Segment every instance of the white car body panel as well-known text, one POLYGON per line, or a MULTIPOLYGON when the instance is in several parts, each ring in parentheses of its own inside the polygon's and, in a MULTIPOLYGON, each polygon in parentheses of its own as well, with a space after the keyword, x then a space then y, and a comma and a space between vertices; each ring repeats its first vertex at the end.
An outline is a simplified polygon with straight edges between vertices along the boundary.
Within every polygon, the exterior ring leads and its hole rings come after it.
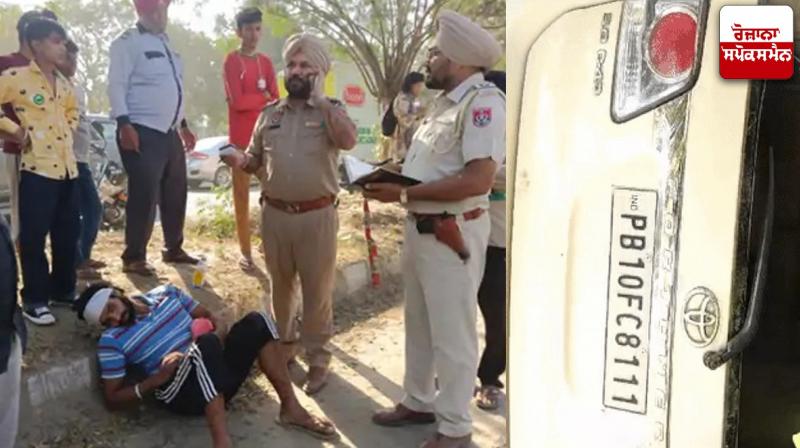
POLYGON ((509 429, 511 446, 559 448, 605 447, 624 448, 652 447, 701 448, 723 446, 726 410, 726 369, 709 370, 702 362, 703 352, 724 346, 729 330, 742 160, 749 91, 748 81, 724 81, 718 74, 719 8, 724 4, 751 4, 755 1, 711 1, 699 80, 687 97, 618 125, 611 120, 610 111, 616 45, 622 2, 593 3, 571 0, 556 2, 509 1, 510 36, 508 54, 510 79, 524 79, 524 84, 510 87, 509 94, 509 115, 509 163, 515 175, 510 236, 509 381, 509 429), (660 226, 646 238, 658 237, 653 258, 652 305, 650 312, 649 345, 636 352, 649 363, 645 414, 622 411, 604 405, 607 317, 611 334, 626 329, 614 327, 608 304, 617 287, 609 277, 612 248, 624 221, 617 217, 612 239, 612 199, 616 187, 618 201, 626 195, 621 189, 653 191, 640 196, 640 207, 657 194, 660 226), (721 315, 715 336, 705 348, 692 345, 682 319, 689 292, 699 287, 707 288, 717 297, 721 315), (679 150, 671 160, 667 148, 684 148, 680 141, 670 145, 658 140, 677 128, 685 131, 685 159, 679 150), (599 49, 607 50, 599 96, 594 89, 599 49), (601 22, 605 13, 612 13, 610 40, 600 43, 601 22), (668 187, 671 174, 679 187, 682 171, 682 192, 668 187))

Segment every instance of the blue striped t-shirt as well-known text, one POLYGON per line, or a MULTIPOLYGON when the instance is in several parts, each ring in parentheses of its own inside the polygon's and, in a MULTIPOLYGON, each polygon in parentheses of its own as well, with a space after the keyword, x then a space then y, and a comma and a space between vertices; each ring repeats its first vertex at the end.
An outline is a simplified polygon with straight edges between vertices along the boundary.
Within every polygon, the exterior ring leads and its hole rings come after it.
POLYGON ((116 379, 125 377, 127 366, 140 366, 148 376, 154 374, 159 370, 162 358, 173 351, 186 352, 192 340, 191 329, 192 318, 190 314, 199 304, 187 294, 174 285, 165 285, 154 289, 140 297, 151 307, 151 312, 146 316, 137 318, 136 322, 130 326, 116 327, 104 331, 98 343, 98 356, 102 379, 116 379))

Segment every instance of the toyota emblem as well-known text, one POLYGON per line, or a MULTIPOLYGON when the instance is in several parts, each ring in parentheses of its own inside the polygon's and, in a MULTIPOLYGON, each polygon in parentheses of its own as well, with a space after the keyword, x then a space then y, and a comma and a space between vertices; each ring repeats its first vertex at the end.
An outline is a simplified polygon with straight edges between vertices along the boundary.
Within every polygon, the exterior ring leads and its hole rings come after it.
POLYGON ((718 332, 720 324, 720 309, 718 301, 713 292, 707 288, 703 287, 697 287, 690 291, 686 299, 683 311, 683 324, 686 334, 693 345, 700 348, 707 346, 713 341, 718 332))

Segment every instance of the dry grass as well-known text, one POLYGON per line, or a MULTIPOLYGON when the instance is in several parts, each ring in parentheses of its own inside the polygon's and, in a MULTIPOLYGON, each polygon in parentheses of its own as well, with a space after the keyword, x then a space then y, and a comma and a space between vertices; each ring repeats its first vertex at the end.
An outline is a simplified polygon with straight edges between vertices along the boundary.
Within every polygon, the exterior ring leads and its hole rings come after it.
MULTIPOLYGON (((146 291, 163 283, 171 282, 188 291, 199 301, 216 313, 224 313, 230 319, 237 319, 251 310, 263 307, 271 291, 262 256, 255 256, 259 272, 254 275, 246 275, 238 267, 239 254, 238 245, 234 238, 220 239, 207 237, 197 232, 196 222, 187 226, 185 249, 190 253, 205 257, 208 265, 208 287, 201 289, 191 288, 192 267, 161 263, 160 248, 164 246, 160 228, 156 227, 151 240, 148 258, 158 271, 158 278, 145 278, 123 274, 120 256, 123 249, 124 236, 122 232, 102 232, 95 247, 94 257, 108 263, 102 277, 130 292, 146 291)), ((76 351, 91 349, 98 334, 76 319, 69 310, 54 309, 60 322, 54 327, 46 328, 31 327, 29 349, 26 359, 26 369, 36 369, 60 358, 67 358, 76 351)), ((363 227, 363 203, 360 195, 341 195, 339 210, 340 222, 338 264, 340 266, 367 259, 368 253, 363 227)), ((378 246, 379 266, 399 256, 401 248, 403 211, 398 206, 371 203, 373 236, 378 246)), ((365 319, 371 307, 354 306, 360 299, 353 297, 335 307, 337 328, 349 328, 353 320, 365 319)), ((385 309, 384 303, 396 303, 398 288, 397 281, 384 276, 383 288, 368 290, 364 299, 380 309, 385 309)), ((257 229, 258 221, 253 221, 253 228, 257 229)), ((82 290, 88 283, 78 285, 82 290)), ((260 249, 260 243, 253 246, 260 249)))

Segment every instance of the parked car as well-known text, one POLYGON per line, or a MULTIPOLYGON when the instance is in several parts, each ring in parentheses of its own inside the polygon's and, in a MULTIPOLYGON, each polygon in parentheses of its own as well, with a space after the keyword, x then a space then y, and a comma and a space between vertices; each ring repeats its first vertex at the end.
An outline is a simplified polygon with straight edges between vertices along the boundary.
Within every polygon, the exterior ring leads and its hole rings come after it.
POLYGON ((194 151, 187 154, 187 175, 190 187, 197 188, 201 186, 205 183, 211 183, 217 187, 226 188, 232 185, 232 172, 230 168, 222 162, 219 152, 224 146, 229 144, 228 136, 219 136, 201 139, 197 141, 194 151))
POLYGON ((800 143, 800 79, 770 82, 722 79, 719 74, 719 16, 723 4, 755 5, 766 2, 705 0, 541 1, 509 1, 508 92, 509 168, 514 177, 511 190, 509 338, 509 414, 510 446, 560 448, 700 448, 790 446, 800 403, 800 316, 798 272, 800 268, 800 159, 797 154, 800 143), (770 243, 775 218, 775 244, 770 243))

